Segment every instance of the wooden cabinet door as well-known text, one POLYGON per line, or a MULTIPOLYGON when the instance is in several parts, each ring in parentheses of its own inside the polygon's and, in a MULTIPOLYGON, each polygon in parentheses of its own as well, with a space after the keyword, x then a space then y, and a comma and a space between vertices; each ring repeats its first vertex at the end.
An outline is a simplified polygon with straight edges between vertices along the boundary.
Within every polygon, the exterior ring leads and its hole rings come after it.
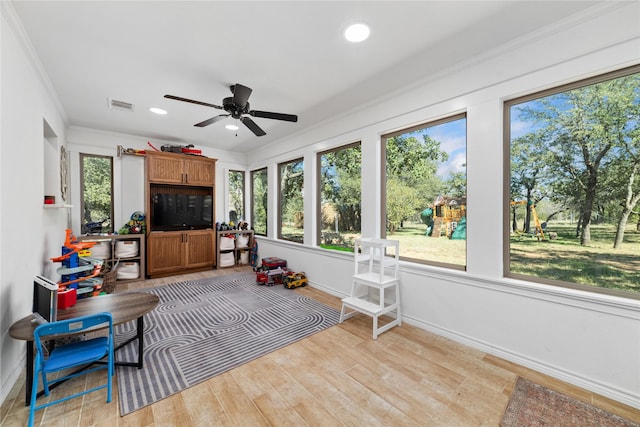
POLYGON ((169 183, 181 184, 185 182, 184 167, 183 159, 181 158, 155 154, 147 155, 147 180, 150 181, 169 183))
POLYGON ((148 256, 147 263, 147 273, 152 276, 155 274, 167 273, 182 270, 184 263, 184 254, 183 250, 185 246, 183 232, 153 232, 149 234, 147 242, 147 252, 148 256))
POLYGON ((200 158, 193 156, 186 156, 184 163, 185 182, 191 185, 213 186, 215 181, 215 162, 210 159, 204 158, 200 158))
POLYGON ((185 232, 185 244, 186 248, 185 250, 186 256, 185 267, 189 268, 206 267, 215 265, 215 232, 212 230, 196 230, 185 232))

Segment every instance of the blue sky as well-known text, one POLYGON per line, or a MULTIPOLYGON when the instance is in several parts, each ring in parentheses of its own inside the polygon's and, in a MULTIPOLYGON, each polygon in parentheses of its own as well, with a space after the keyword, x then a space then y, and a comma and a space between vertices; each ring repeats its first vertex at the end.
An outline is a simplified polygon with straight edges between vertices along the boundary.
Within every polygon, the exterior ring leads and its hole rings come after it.
POLYGON ((528 107, 536 103, 538 101, 534 100, 532 101, 514 105, 510 109, 510 116, 511 114, 510 127, 511 131, 510 134, 511 140, 532 132, 535 130, 535 124, 531 121, 526 121, 520 120, 520 114, 519 109, 524 107, 528 107))
POLYGON ((446 179, 453 173, 458 172, 466 172, 465 163, 466 165, 466 119, 460 119, 454 121, 441 124, 424 129, 418 134, 426 134, 436 141, 441 142, 441 149, 449 154, 448 161, 440 165, 436 174, 441 178, 446 179))

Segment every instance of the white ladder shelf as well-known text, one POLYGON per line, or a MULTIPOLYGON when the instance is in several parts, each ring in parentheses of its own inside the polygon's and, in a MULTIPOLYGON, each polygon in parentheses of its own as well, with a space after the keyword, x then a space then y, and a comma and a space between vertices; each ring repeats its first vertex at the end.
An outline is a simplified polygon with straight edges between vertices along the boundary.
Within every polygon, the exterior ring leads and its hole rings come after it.
POLYGON ((395 240, 368 238, 356 239, 354 250, 354 262, 355 266, 350 296, 342 300, 342 307, 340 319, 340 323, 358 313, 363 313, 373 318, 373 340, 377 339, 377 335, 401 324, 399 266, 399 241, 395 240), (378 324, 378 318, 383 315, 388 315, 394 319, 379 328, 378 324), (386 292, 394 293, 390 301, 386 301, 390 296, 386 292))

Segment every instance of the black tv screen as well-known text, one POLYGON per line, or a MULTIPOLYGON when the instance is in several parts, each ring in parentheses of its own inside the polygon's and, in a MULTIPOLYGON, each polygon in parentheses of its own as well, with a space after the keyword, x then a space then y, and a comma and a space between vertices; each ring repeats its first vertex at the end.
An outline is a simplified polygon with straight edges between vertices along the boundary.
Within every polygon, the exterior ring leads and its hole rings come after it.
POLYGON ((160 231, 168 231, 213 228, 212 206, 213 200, 212 195, 200 195, 157 193, 152 196, 152 206, 151 225, 153 230, 160 231))
POLYGON ((33 305, 32 309, 35 321, 39 323, 52 322, 56 321, 57 315, 57 295, 58 285, 45 277, 35 275, 33 283, 33 305))

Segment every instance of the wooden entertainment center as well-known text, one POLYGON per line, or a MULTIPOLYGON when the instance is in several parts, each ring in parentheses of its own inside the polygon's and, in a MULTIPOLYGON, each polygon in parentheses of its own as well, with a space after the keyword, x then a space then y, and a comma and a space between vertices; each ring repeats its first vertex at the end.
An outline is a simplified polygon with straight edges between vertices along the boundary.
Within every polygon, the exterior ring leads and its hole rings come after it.
POLYGON ((212 269, 216 264, 215 200, 215 167, 216 159, 178 153, 147 151, 145 158, 145 192, 147 219, 147 243, 146 247, 147 259, 147 276, 156 277, 212 269), (198 209, 199 220, 197 225, 184 224, 178 228, 160 224, 155 215, 162 215, 154 212, 154 202, 160 197, 173 197, 177 200, 184 200, 191 204, 199 203, 198 207, 189 205, 189 210, 198 209), (205 205, 201 206, 204 199, 205 205))

